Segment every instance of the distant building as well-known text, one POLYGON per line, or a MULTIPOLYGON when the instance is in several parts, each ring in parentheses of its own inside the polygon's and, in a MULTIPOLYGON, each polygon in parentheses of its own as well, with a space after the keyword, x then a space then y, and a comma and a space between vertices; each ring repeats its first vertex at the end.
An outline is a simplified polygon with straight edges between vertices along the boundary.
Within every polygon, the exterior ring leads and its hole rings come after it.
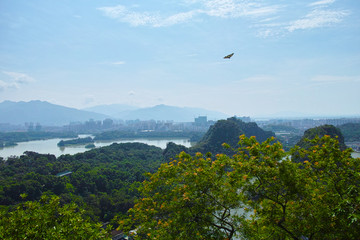
POLYGON ((41 127, 40 123, 37 123, 35 127, 35 131, 39 131, 38 132, 42 130, 42 125, 41 127))
POLYGON ((203 125, 207 124, 207 116, 200 116, 196 118, 195 119, 195 125, 203 125))
POLYGON ((108 118, 104 120, 103 121, 103 128, 111 128, 113 125, 113 120, 108 118))
POLYGON ((251 122, 251 118, 250 117, 242 116, 244 117, 239 117, 235 116, 235 118, 240 120, 246 123, 247 123, 251 122))
POLYGON ((32 132, 30 131, 34 131, 34 123, 33 122, 27 123, 26 121, 25 125, 27 129, 27 131, 32 132))

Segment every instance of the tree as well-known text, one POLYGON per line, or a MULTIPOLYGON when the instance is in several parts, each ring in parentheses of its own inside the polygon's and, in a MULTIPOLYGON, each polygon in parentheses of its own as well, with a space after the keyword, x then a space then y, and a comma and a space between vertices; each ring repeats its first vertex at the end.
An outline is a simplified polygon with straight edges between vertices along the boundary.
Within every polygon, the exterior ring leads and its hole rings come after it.
MULTIPOLYGON (((149 174, 149 180, 145 181, 140 189, 142 196, 130 211, 128 217, 120 221, 120 229, 127 230, 133 229, 137 233, 135 237, 142 239, 231 239, 237 238, 246 239, 356 239, 360 234, 360 159, 351 158, 351 150, 340 150, 338 141, 328 136, 311 140, 312 146, 308 149, 295 148, 291 151, 296 151, 308 159, 300 163, 291 161, 291 152, 285 153, 280 143, 271 138, 262 143, 257 142, 254 137, 241 136, 236 155, 230 156, 219 154, 214 157, 198 153, 193 157, 183 152, 172 162, 163 164, 155 174, 149 174)), ((222 145, 229 149, 227 144, 222 145)))
POLYGON ((15 210, 8 212, 3 209, 0 212, 0 239, 95 239, 111 239, 105 230, 101 228, 101 224, 95 224, 85 217, 84 210, 79 209, 75 204, 66 204, 61 206, 59 197, 42 196, 41 201, 29 201, 23 204, 19 204, 15 210))

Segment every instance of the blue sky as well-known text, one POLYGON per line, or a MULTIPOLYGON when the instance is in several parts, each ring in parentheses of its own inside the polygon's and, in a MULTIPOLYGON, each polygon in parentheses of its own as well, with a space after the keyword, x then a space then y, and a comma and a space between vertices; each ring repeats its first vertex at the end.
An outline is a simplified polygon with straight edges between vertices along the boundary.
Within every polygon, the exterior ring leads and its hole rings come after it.
POLYGON ((230 115, 247 116, 258 116, 287 111, 323 115, 360 115, 360 0, 354 0, 205 0, 100 0, 0 0, 0 101, 8 100, 15 101, 43 100, 70 107, 82 108, 102 104, 120 103, 146 107, 161 104, 184 107, 197 107, 220 111, 230 115), (233 51, 235 55, 230 59, 222 58, 233 51))

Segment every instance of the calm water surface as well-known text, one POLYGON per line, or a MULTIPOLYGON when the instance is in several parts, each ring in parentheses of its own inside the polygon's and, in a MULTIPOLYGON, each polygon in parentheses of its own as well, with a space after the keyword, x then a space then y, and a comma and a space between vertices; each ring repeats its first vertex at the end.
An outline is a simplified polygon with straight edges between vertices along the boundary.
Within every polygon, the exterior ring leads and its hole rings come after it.
MULTIPOLYGON (((56 139, 43 140, 24 142, 20 142, 17 146, 2 148, 0 148, 0 157, 3 157, 5 159, 11 156, 18 156, 22 155, 26 151, 31 151, 40 153, 45 154, 52 154, 58 157, 63 154, 74 154, 84 152, 90 149, 85 149, 85 145, 77 145, 65 147, 58 147, 57 144, 60 140, 69 140, 65 139, 56 138, 56 139)), ((172 139, 168 139, 125 139, 113 141, 107 141, 95 142, 95 147, 102 147, 110 145, 113 143, 117 143, 138 142, 147 144, 151 145, 165 149, 168 142, 173 142, 176 144, 184 145, 186 147, 191 147, 190 139, 183 139, 179 138, 172 139)), ((360 152, 355 152, 351 155, 356 158, 360 158, 360 152)), ((79 135, 79 137, 87 137, 92 135, 79 135)))
MULTIPOLYGON (((7 158, 10 156, 18 156, 22 155, 26 151, 31 151, 40 153, 45 154, 52 154, 58 157, 63 154, 74 154, 84 152, 91 149, 86 149, 84 145, 77 145, 65 147, 58 147, 57 144, 60 140, 69 140, 65 139, 56 138, 56 139, 43 140, 24 142, 20 142, 17 146, 2 148, 0 148, 0 157, 7 158)), ((147 144, 151 145, 165 149, 168 142, 173 142, 176 144, 184 145, 186 148, 191 146, 189 139, 168 139, 126 139, 111 141, 103 141, 94 143, 96 147, 101 147, 110 145, 113 143, 117 143, 138 142, 147 144)), ((81 135, 78 137, 86 137, 91 135, 81 135)))

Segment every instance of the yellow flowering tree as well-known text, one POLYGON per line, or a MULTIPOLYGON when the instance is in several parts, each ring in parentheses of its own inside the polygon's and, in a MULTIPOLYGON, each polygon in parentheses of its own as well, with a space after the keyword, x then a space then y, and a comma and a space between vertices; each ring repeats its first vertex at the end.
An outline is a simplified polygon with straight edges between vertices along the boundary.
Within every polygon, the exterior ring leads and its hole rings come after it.
POLYGON ((45 195, 41 197, 40 201, 30 201, 20 204, 13 211, 7 211, 4 209, 0 209, 0 239, 7 239, 11 240, 24 239, 48 239, 52 240, 65 239, 91 239, 95 240, 102 239, 111 239, 108 230, 103 229, 101 224, 92 222, 91 220, 86 217, 85 211, 81 209, 74 203, 64 205, 60 204, 60 198, 56 196, 47 196, 45 195))
MULTIPOLYGON (((254 137, 241 136, 235 156, 220 154, 213 157, 209 154, 204 156, 200 153, 191 156, 183 152, 179 154, 176 160, 162 165, 156 173, 149 175, 149 180, 144 182, 140 190, 143 196, 130 211, 128 218, 121 220, 119 228, 126 231, 135 230, 135 238, 144 239, 356 239, 360 232, 360 200, 359 196, 360 184, 360 159, 351 158, 351 150, 340 150, 337 140, 328 136, 313 139, 311 149, 295 148, 291 151, 297 151, 306 161, 299 163, 290 160, 291 152, 285 153, 281 144, 272 138, 260 144, 254 137)), ((226 149, 230 145, 222 144, 226 149)))

